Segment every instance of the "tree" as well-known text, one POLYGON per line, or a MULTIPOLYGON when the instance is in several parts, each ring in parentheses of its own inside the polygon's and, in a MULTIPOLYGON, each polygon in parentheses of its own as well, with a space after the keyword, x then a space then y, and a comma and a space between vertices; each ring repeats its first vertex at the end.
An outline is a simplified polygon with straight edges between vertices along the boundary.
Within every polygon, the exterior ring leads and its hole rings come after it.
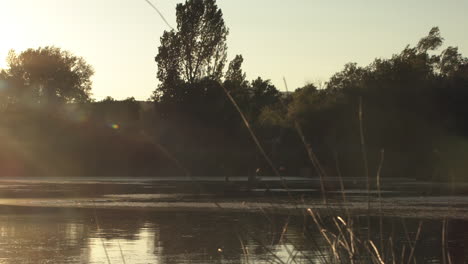
POLYGON ((452 75, 459 70, 459 69, 465 62, 466 64, 465 59, 458 51, 458 47, 454 47, 450 46, 448 48, 443 51, 440 57, 440 61, 438 67, 440 69, 440 73, 444 75, 452 75))
POLYGON ((100 101, 101 102, 105 103, 103 102, 109 102, 109 103, 117 101, 112 97, 110 96, 106 96, 105 98, 100 101))
POLYGON ((242 68, 243 59, 242 55, 236 55, 234 59, 229 63, 228 69, 225 76, 224 86, 226 89, 234 99, 241 109, 246 110, 249 106, 251 94, 249 83, 246 79, 246 75, 242 68))
POLYGON ((225 27, 222 11, 216 6, 216 0, 189 0, 177 5, 176 10, 177 30, 165 31, 160 40, 161 42, 156 59, 158 70, 157 76, 160 82, 157 89, 153 93, 151 99, 155 101, 158 114, 163 118, 178 115, 190 115, 199 120, 209 119, 215 109, 226 108, 227 99, 220 85, 226 60, 226 38, 229 30, 225 27))
POLYGON ((169 32, 165 31, 161 38, 161 42, 156 59, 158 66, 158 78, 161 83, 159 92, 168 93, 168 85, 173 88, 176 80, 182 80, 191 84, 204 78, 208 78, 219 81, 221 80, 226 60, 226 53, 227 49, 226 40, 228 34, 228 30, 224 23, 222 11, 217 6, 215 0, 188 0, 183 4, 178 4, 176 8, 177 31, 173 30, 169 32))
POLYGON ((427 53, 428 51, 432 51, 437 49, 438 48, 442 45, 444 39, 441 36, 440 31, 438 27, 433 27, 430 31, 428 35, 420 40, 416 47, 419 52, 422 53, 427 53))
POLYGON ((30 103, 46 105, 51 105, 59 103, 76 102, 84 102, 89 100, 92 82, 90 78, 94 73, 92 67, 86 63, 84 59, 73 55, 69 52, 56 47, 47 47, 35 49, 29 49, 17 55, 14 51, 10 51, 7 60, 9 68, 2 75, 2 79, 7 82, 8 91, 5 95, 10 103, 30 103))
POLYGON ((356 63, 347 63, 342 71, 337 73, 332 76, 327 84, 327 88, 331 90, 342 90, 353 91, 359 89, 362 85, 363 78, 366 72, 363 68, 359 67, 356 63))
POLYGON ((277 89, 271 82, 270 80, 264 80, 259 77, 252 81, 250 89, 251 89, 250 103, 249 115, 252 120, 257 120, 263 108, 273 105, 279 102, 281 94, 277 89))
POLYGON ((243 59, 242 55, 236 55, 234 59, 229 63, 228 69, 225 76, 225 80, 240 84, 244 84, 246 80, 246 74, 242 71, 242 67, 243 59))
POLYGON ((177 90, 182 82, 181 78, 180 55, 180 47, 177 42, 178 38, 174 31, 167 32, 166 30, 160 40, 161 44, 159 50, 156 60, 158 66, 157 77, 160 82, 159 87, 153 93, 151 99, 157 102, 173 98, 179 98, 184 94, 177 90))

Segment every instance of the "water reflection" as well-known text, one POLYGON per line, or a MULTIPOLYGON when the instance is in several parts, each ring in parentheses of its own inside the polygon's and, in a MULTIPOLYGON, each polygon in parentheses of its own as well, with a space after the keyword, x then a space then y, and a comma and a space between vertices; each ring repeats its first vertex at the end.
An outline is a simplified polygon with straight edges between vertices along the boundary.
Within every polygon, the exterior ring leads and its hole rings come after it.
MULTIPOLYGON (((9 208, 1 208, 0 225, 0 263, 107 263, 107 257, 114 263, 144 263, 247 263, 271 263, 273 253, 287 263, 293 254, 296 263, 323 263, 323 257, 329 254, 321 237, 308 220, 301 216, 267 215, 251 213, 209 212, 154 212, 138 210, 102 210, 96 213, 100 228, 97 227, 93 210, 74 210, 26 208, 9 208)), ((441 221, 426 221, 424 225, 424 231, 416 252, 421 263, 426 263, 441 257, 441 221)), ((453 254, 453 263, 463 263, 466 248, 461 247, 467 240, 466 222, 453 220, 448 223, 447 234, 449 243, 447 247, 453 254)), ((405 237, 402 232, 401 219, 386 219, 385 235, 396 234, 396 243, 405 243, 405 237)), ((405 223, 408 230, 415 230, 419 221, 406 219, 405 223)))
POLYGON ((151 227, 142 227, 132 239, 122 237, 116 238, 102 239, 103 234, 95 234, 100 237, 93 237, 88 240, 87 247, 82 249, 81 263, 107 263, 107 258, 108 256, 111 263, 161 263, 159 258, 160 254, 160 249, 157 244, 158 238, 157 239, 158 230, 151 227))

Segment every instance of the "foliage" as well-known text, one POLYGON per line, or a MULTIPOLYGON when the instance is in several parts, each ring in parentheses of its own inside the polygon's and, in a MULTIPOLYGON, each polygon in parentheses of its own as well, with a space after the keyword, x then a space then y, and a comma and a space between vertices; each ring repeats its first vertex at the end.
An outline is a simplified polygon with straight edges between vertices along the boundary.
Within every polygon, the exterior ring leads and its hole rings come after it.
POLYGON ((92 67, 85 62, 83 58, 75 56, 68 52, 56 47, 46 47, 35 49, 29 49, 17 55, 14 51, 10 51, 7 61, 9 68, 1 74, 1 79, 7 83, 7 88, 3 92, 3 103, 9 105, 19 103, 29 105, 33 104, 48 105, 55 105, 59 103, 82 102, 88 101, 90 96, 92 83, 91 78, 94 73, 92 67))
MULTIPOLYGON (((228 30, 224 23, 222 12, 217 6, 215 0, 187 0, 185 3, 177 5, 176 9, 177 31, 164 32, 161 38, 161 44, 156 60, 158 64, 158 78, 163 85, 174 84, 174 81, 179 79, 189 83, 193 83, 207 77, 214 80, 220 81, 222 76, 224 67, 226 60, 226 52, 227 48, 226 41, 228 30)), ((163 93, 167 92, 162 88, 163 93)))
POLYGON ((226 81, 232 82, 237 84, 240 85, 245 85, 246 79, 246 75, 242 70, 242 65, 244 60, 242 55, 236 55, 234 59, 229 63, 229 66, 225 77, 226 81))
POLYGON ((184 3, 178 4, 176 9, 177 25, 177 31, 165 31, 161 38, 161 42, 156 59, 158 70, 157 76, 160 82, 151 99, 155 101, 161 117, 166 118, 182 113, 191 113, 193 117, 200 119, 207 119, 226 118, 217 116, 217 108, 225 108, 227 100, 219 84, 221 80, 226 59, 226 38, 229 32, 225 25, 221 10, 217 6, 215 0, 189 0, 184 3), (216 114, 213 117, 212 112, 216 114))
MULTIPOLYGON (((378 58, 366 67, 348 62, 340 72, 333 75, 323 88, 308 84, 289 94, 280 92, 271 82, 260 77, 248 82, 242 67, 244 60, 243 55, 236 55, 230 63, 223 80, 223 72, 226 61, 226 38, 228 31, 215 0, 189 0, 177 6, 177 29, 163 34, 157 58, 159 85, 152 97, 153 103, 138 102, 133 97, 118 101, 109 96, 98 102, 91 102, 90 97, 92 69, 84 60, 58 48, 52 47, 29 49, 19 54, 11 52, 8 60, 9 68, 0 72, 0 100, 3 118, 0 136, 15 135, 5 138, 3 147, 7 150, 17 143, 35 155, 46 152, 52 159, 62 154, 68 165, 74 160, 82 160, 83 173, 105 173, 93 165, 93 159, 85 154, 89 152, 100 152, 92 157, 111 167, 112 160, 123 162, 117 153, 126 150, 132 165, 121 165, 122 173, 134 171, 144 174, 137 166, 151 163, 151 156, 163 161, 157 146, 161 146, 195 175, 245 175, 264 165, 237 110, 226 93, 234 99, 274 163, 288 168, 288 173, 297 175, 302 168, 311 166, 302 142, 296 133, 297 123, 327 174, 335 175, 337 159, 345 176, 362 176, 359 109, 363 110, 363 131, 369 156, 370 171, 375 171, 381 149, 385 149, 386 157, 382 175, 445 180, 449 178, 464 179, 464 147, 468 141, 468 106, 468 60, 452 45, 438 52, 444 41, 436 26, 414 46, 408 46, 390 58, 378 58), (125 143, 120 147, 116 146, 119 140, 125 143)), ((6 153, 0 157, 2 164, 13 164, 6 153)), ((181 173, 173 168, 164 171, 169 174, 181 173)), ((28 164, 27 171, 34 171, 34 164, 28 164)))
POLYGON ((428 177, 439 170, 440 164, 448 164, 452 167, 460 167, 453 158, 453 151, 444 147, 453 137, 468 136, 468 130, 464 120, 468 113, 468 109, 462 101, 468 99, 467 59, 461 55, 456 47, 448 47, 439 54, 433 52, 444 43, 437 27, 431 29, 428 36, 421 39, 416 47, 407 46, 401 53, 393 55, 390 59, 377 59, 367 67, 360 67, 354 63, 346 64, 343 70, 332 76, 324 89, 319 89, 309 85, 295 91, 285 113, 278 110, 274 113, 271 109, 266 109, 261 116, 270 116, 270 122, 292 128, 293 121, 297 121, 304 128, 306 136, 313 144, 318 156, 322 158, 325 167, 334 167, 334 152, 341 154, 343 170, 352 175, 363 175, 362 168, 354 167, 358 162, 356 153, 361 153, 358 133, 358 115, 359 101, 363 102, 365 134, 368 144, 369 153, 375 153, 373 164, 377 164, 377 154, 381 149, 385 149, 387 156, 384 174, 417 177, 428 177), (434 157, 434 149, 445 149, 444 154, 434 157))
POLYGON ((441 46, 444 40, 441 36, 440 31, 438 27, 433 27, 430 31, 428 35, 420 40, 416 47, 419 53, 426 53, 429 51, 435 50, 441 46))

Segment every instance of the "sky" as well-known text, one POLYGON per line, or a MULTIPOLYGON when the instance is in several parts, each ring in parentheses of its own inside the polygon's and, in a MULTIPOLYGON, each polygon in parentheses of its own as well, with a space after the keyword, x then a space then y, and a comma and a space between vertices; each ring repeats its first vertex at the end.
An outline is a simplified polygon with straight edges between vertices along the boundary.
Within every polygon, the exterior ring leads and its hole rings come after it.
MULTIPOLYGON (((232 59, 236 54, 242 54, 244 58, 243 68, 249 80, 259 77, 272 80, 279 90, 284 90, 283 77, 287 80, 290 91, 309 83, 326 82, 333 74, 341 70, 347 62, 356 62, 363 67, 377 58, 389 58, 392 54, 400 52, 407 44, 415 45, 421 37, 425 36, 433 26, 439 26, 446 45, 458 46, 461 53, 468 57, 468 36, 466 29, 468 25, 468 0, 352 0, 288 0, 218 0, 218 5, 223 11, 225 22, 231 31, 228 37, 228 60, 232 59)), ((28 48, 54 45, 84 58, 94 69, 92 97, 99 100, 107 96, 122 99, 132 96, 139 100, 147 100, 157 86, 155 58, 159 44, 159 38, 168 27, 155 11, 143 0, 0 0, 0 68, 6 68, 5 58, 11 48, 19 52, 28 48)), ((175 27, 175 5, 183 1, 169 0, 150 0, 164 15, 170 24, 175 27)))

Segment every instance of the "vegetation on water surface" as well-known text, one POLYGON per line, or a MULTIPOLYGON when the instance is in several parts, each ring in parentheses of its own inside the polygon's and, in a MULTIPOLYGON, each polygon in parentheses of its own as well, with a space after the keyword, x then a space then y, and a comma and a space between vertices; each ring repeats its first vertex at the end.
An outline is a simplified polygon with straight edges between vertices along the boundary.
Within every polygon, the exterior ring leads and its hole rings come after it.
POLYGON ((5 176, 25 175, 90 176, 113 175, 134 176, 182 175, 188 171, 192 175, 215 176, 250 175, 260 166, 264 174, 273 174, 255 146, 238 112, 225 93, 224 88, 241 109, 273 163, 283 167, 282 174, 299 175, 311 166, 301 140, 295 130, 295 124, 299 124, 327 175, 336 175, 335 165, 338 158, 344 176, 363 176, 365 170, 362 164, 358 113, 360 101, 363 115, 362 123, 371 172, 375 171, 381 149, 385 149, 385 164, 382 169, 382 177, 398 176, 440 180, 465 180, 468 128, 465 121, 468 116, 468 59, 461 55, 456 47, 449 46, 439 52, 444 40, 438 28, 434 28, 414 46, 408 46, 388 59, 379 58, 364 68, 351 62, 322 85, 308 84, 291 92, 279 91, 271 82, 260 77, 249 81, 242 69, 243 55, 238 55, 228 64, 226 42, 229 32, 215 0, 190 0, 176 6, 177 27, 163 33, 156 59, 159 84, 148 102, 138 102, 131 98, 121 101, 108 98, 98 102, 91 99, 91 78, 94 70, 83 59, 57 47, 46 47, 10 54, 7 68, 0 73, 0 150, 0 173, 5 176))

